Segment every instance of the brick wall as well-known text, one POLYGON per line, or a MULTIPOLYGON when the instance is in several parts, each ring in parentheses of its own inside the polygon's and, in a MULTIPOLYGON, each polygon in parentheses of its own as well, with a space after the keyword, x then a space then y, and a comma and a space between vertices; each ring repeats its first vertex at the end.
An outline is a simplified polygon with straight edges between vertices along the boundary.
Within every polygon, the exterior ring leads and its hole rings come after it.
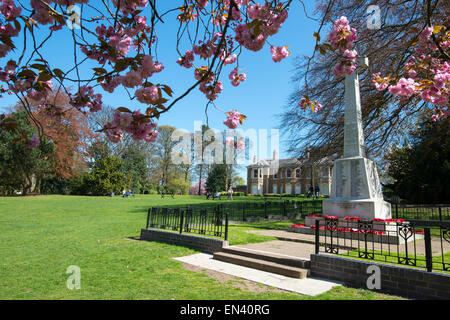
POLYGON ((316 277, 339 281, 353 287, 363 288, 367 288, 367 279, 373 274, 367 272, 367 268, 372 265, 376 265, 380 267, 381 275, 380 289, 372 289, 374 291, 416 299, 431 299, 435 300, 442 299, 450 300, 450 274, 439 273, 435 272, 427 272, 423 270, 371 262, 362 261, 353 259, 327 255, 323 255, 311 254, 311 276, 316 277))
POLYGON ((204 252, 211 253, 221 251, 223 247, 228 246, 228 241, 217 239, 201 237, 193 235, 187 234, 181 234, 173 232, 161 230, 153 229, 141 229, 141 234, 140 239, 142 240, 155 241, 178 245, 185 246, 204 252))

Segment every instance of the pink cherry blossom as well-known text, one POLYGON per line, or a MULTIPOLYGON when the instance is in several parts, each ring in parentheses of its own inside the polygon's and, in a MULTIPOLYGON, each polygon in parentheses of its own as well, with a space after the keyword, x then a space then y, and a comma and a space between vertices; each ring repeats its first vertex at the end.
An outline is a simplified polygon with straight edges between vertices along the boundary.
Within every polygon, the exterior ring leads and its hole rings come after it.
POLYGON ((186 51, 184 56, 180 58, 176 61, 179 65, 184 67, 186 68, 190 68, 193 66, 194 56, 193 52, 189 50, 187 51, 186 51))
POLYGON ((324 107, 316 100, 310 100, 308 97, 304 96, 304 98, 303 96, 298 104, 300 108, 304 110, 305 108, 309 106, 313 109, 311 110, 316 113, 317 112, 324 107))
POLYGON ((241 118, 241 114, 240 112, 236 110, 231 110, 233 111, 228 112, 226 120, 225 119, 223 123, 230 129, 234 129, 240 124, 241 118))
POLYGON ((279 62, 285 58, 290 55, 290 51, 287 48, 289 47, 285 46, 279 46, 275 48, 276 47, 271 46, 270 49, 270 50, 272 54, 272 60, 275 62, 279 62))
POLYGON ((0 10, 0 14, 4 15, 5 20, 9 21, 13 20, 19 16, 21 12, 21 7, 17 7, 14 2, 13 0, 3 0, 1 1, 0 10))
POLYGON ((223 85, 221 81, 218 81, 213 83, 209 85, 204 81, 200 84, 199 89, 202 93, 203 92, 208 100, 213 101, 218 98, 218 94, 223 90, 223 85))
POLYGON ((238 70, 237 69, 233 69, 230 73, 229 76, 230 81, 231 79, 231 84, 234 86, 238 86, 240 83, 241 82, 246 80, 246 75, 243 73, 238 74, 238 70))
POLYGON ((388 89, 390 93, 396 96, 403 96, 408 97, 415 93, 416 91, 415 87, 417 86, 417 85, 413 79, 409 78, 405 79, 406 78, 401 78, 396 85, 390 85, 388 89))
POLYGON ((347 17, 343 16, 334 22, 332 31, 330 32, 329 37, 332 46, 342 52, 348 49, 353 49, 353 44, 356 40, 357 35, 356 33, 356 29, 350 27, 349 21, 348 21, 347 17))
POLYGON ((135 95, 138 101, 139 101, 146 104, 156 104, 157 102, 160 98, 160 92, 158 87, 154 85, 153 86, 147 87, 143 87, 136 90, 135 95))
POLYGON ((137 70, 132 70, 127 73, 123 77, 121 80, 121 82, 123 86, 129 88, 133 88, 140 85, 141 84, 143 79, 142 74, 142 73, 137 70))

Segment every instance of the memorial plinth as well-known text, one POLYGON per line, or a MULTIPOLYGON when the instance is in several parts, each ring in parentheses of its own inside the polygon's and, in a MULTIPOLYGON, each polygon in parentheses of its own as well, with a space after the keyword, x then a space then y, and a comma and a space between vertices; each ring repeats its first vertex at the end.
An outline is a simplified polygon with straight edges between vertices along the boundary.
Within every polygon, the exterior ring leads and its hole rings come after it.
POLYGON ((391 208, 390 203, 384 201, 382 193, 377 169, 375 163, 366 157, 362 122, 359 86, 358 71, 361 67, 368 66, 368 59, 363 57, 360 61, 359 68, 345 78, 345 108, 344 131, 344 153, 343 158, 336 160, 333 167, 332 181, 330 198, 323 201, 323 214, 342 218, 347 217, 358 217, 368 220, 373 220, 374 218, 385 219, 391 219, 391 208))

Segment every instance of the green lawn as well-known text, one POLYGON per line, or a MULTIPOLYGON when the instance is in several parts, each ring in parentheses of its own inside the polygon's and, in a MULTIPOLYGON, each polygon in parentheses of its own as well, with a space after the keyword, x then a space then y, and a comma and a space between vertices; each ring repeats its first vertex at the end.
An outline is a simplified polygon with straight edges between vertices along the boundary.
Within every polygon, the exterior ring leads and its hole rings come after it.
MULTIPOLYGON (((317 297, 309 297, 296 294, 265 291, 256 293, 235 287, 229 282, 222 283, 202 273, 185 270, 182 263, 171 258, 193 254, 197 251, 183 247, 161 243, 135 240, 140 234, 140 229, 145 226, 147 210, 150 206, 196 204, 205 203, 204 197, 188 196, 177 196, 173 199, 162 199, 158 196, 138 195, 134 198, 104 197, 56 196, 0 197, 0 299, 235 299, 391 299, 396 297, 379 294, 366 290, 338 287, 317 297), (71 264, 81 268, 81 290, 68 290, 65 283, 70 274, 66 274, 66 270, 71 264)), ((250 229, 273 226, 281 228, 292 223, 288 221, 250 224, 230 228, 229 239, 231 244, 267 241, 273 238, 246 233, 250 229)))

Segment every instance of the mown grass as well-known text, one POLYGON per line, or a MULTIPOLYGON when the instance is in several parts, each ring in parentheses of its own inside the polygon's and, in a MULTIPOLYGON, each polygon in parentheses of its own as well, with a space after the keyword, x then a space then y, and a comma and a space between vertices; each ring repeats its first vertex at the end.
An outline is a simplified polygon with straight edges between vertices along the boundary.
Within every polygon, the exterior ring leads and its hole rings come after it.
MULTIPOLYGON (((198 252, 185 247, 156 242, 138 241, 140 229, 145 226, 147 209, 152 206, 197 204, 206 203, 204 197, 188 196, 177 196, 173 199, 162 199, 158 196, 138 195, 134 198, 63 196, 54 195, 50 196, 0 197, 0 299, 215 299, 219 300, 300 299, 389 299, 396 298, 366 290, 338 287, 316 297, 303 296, 298 294, 266 291, 257 293, 235 287, 229 283, 222 283, 202 273, 186 270, 174 257, 189 255, 198 252), (81 268, 81 290, 69 290, 65 284, 69 276, 66 271, 71 264, 81 268)), ((288 222, 264 222, 230 227, 229 239, 231 244, 239 244, 272 240, 272 238, 245 232, 262 226, 280 228, 288 222)))

